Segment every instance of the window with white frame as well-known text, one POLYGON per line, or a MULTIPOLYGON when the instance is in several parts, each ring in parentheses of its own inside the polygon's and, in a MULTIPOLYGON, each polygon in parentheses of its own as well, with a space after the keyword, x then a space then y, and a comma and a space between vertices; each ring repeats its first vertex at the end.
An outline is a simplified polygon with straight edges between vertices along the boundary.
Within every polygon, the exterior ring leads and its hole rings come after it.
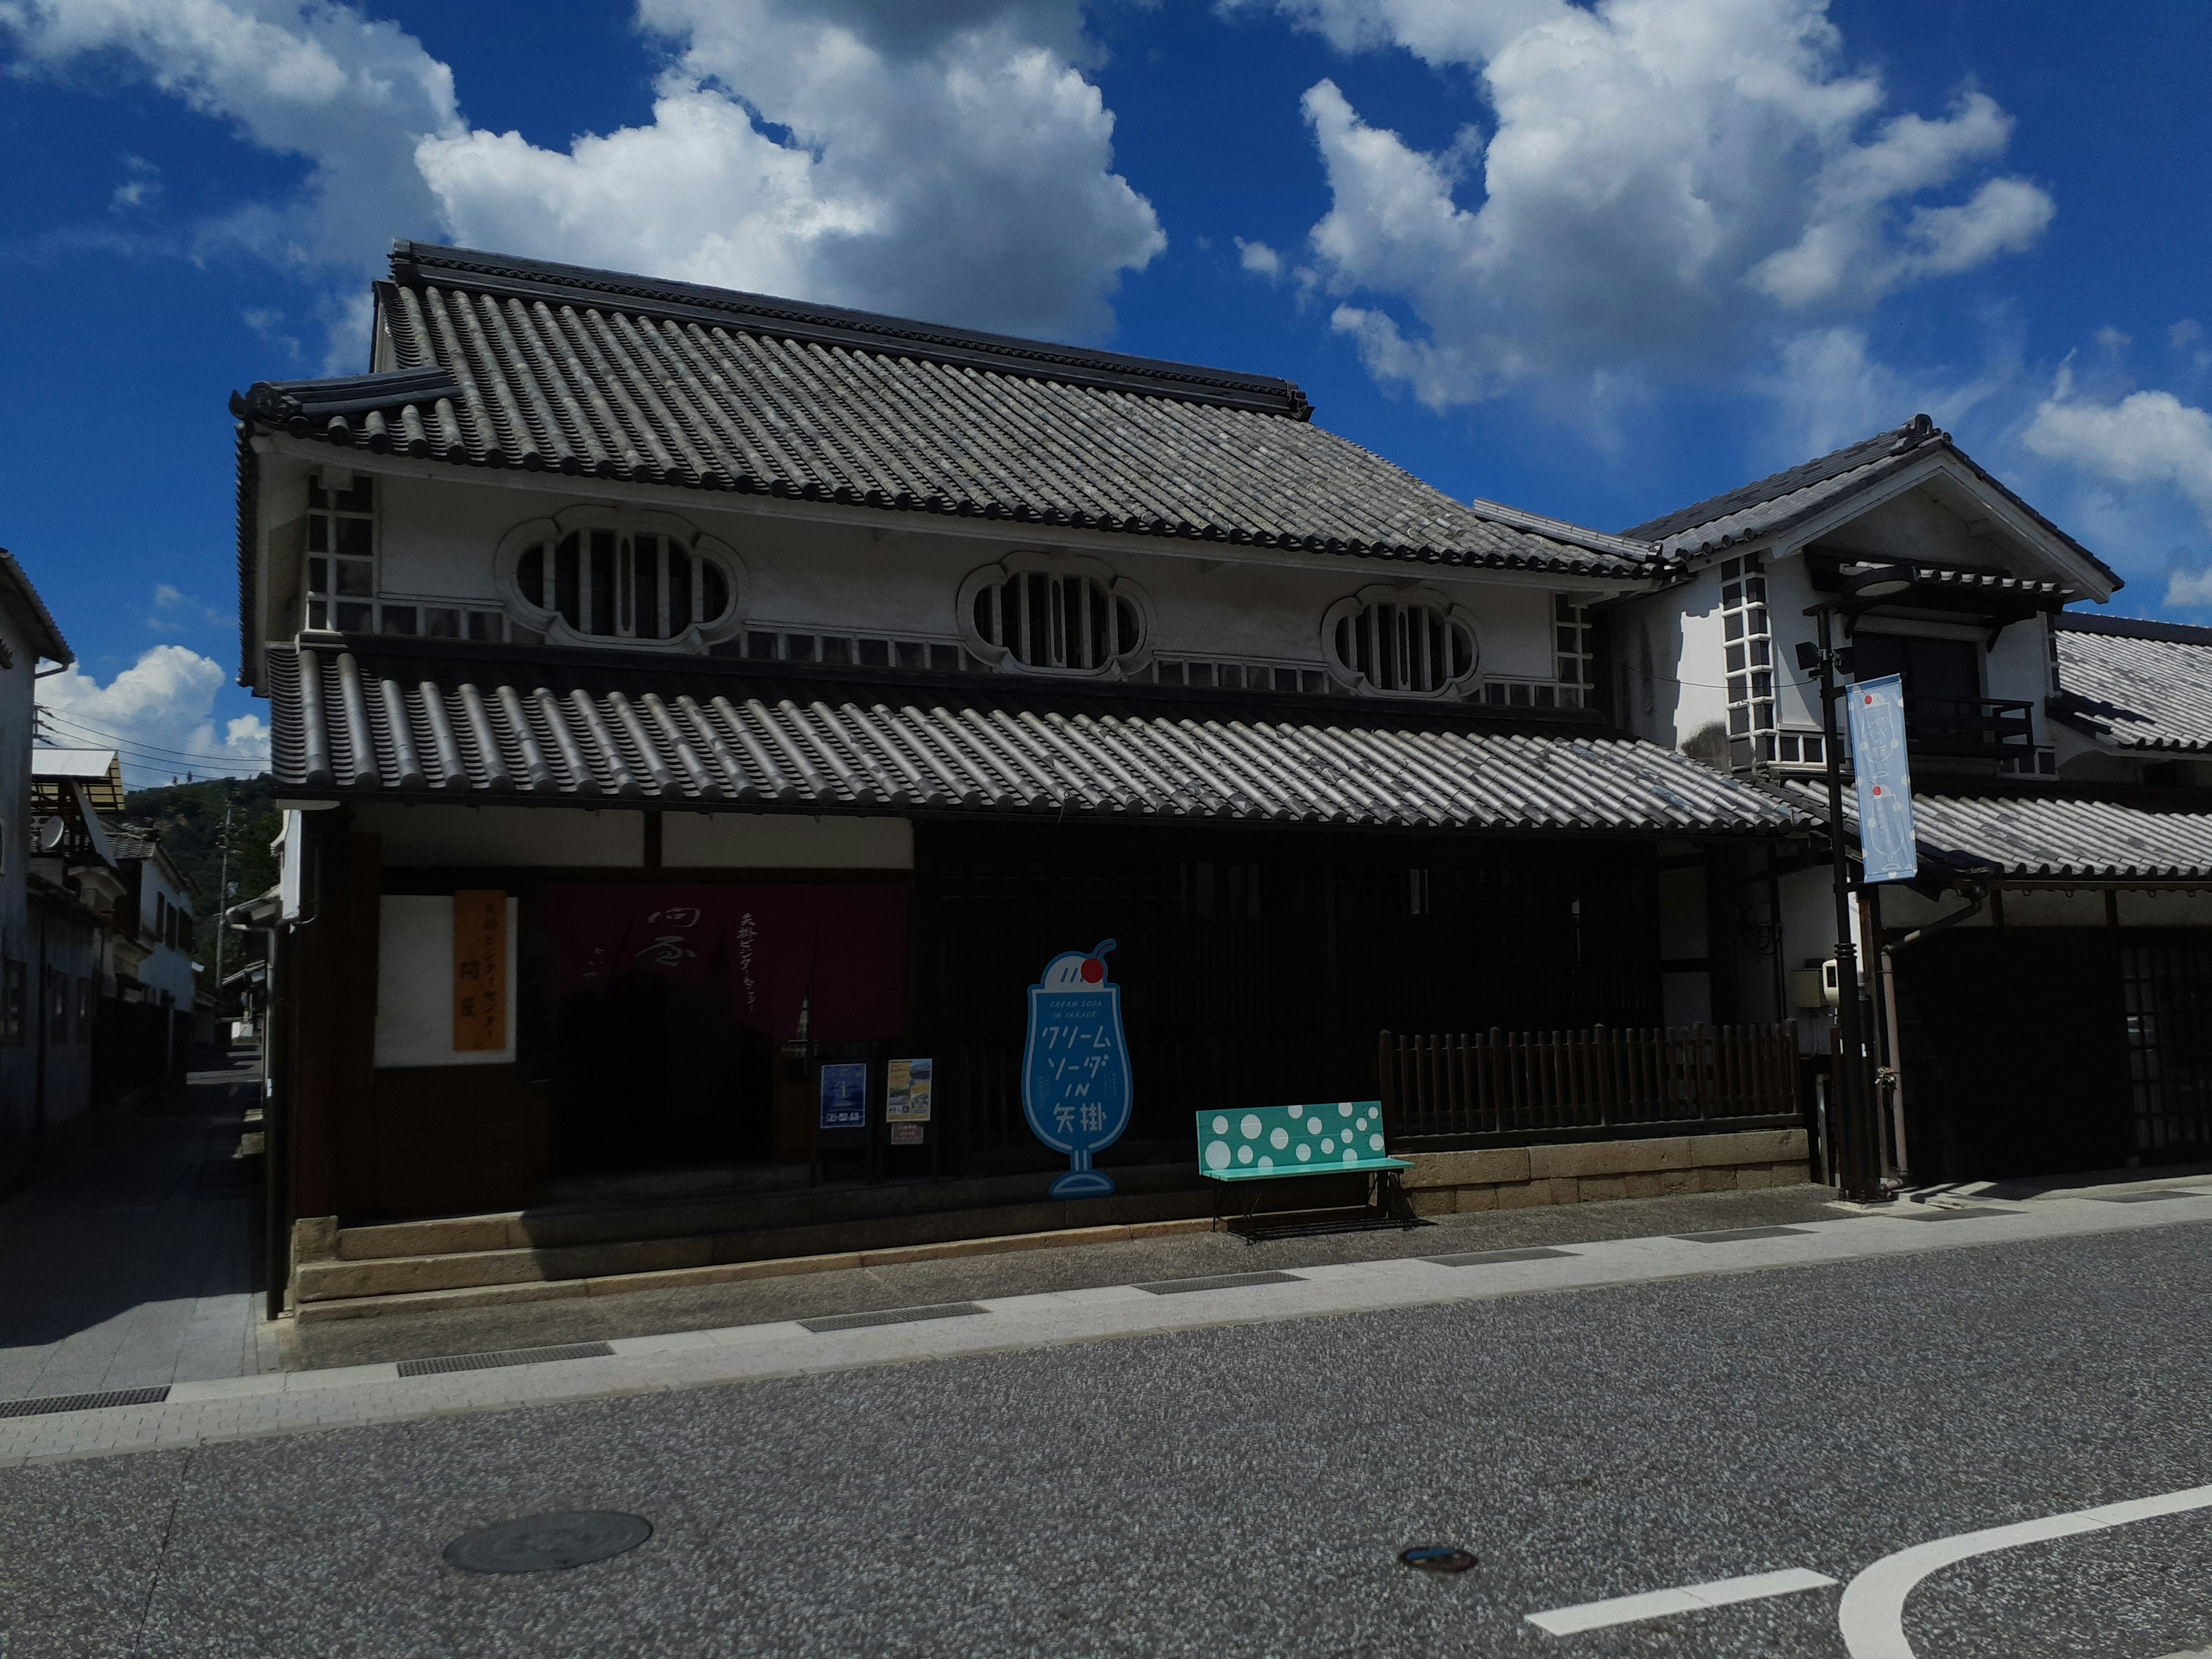
POLYGON ((495 574, 514 637, 561 644, 615 646, 696 653, 738 632, 744 573, 732 550, 671 514, 578 507, 517 527, 501 542, 495 574))
POLYGON ((1443 696, 1464 692, 1473 683, 1480 665, 1480 648, 1472 615, 1442 594, 1422 589, 1375 586, 1333 605, 1322 619, 1322 645, 1330 671, 1340 681, 1360 691, 1394 696, 1443 696))
POLYGON ((305 583, 307 628, 358 634, 378 633, 498 641, 506 636, 501 617, 495 611, 384 595, 378 573, 376 480, 369 475, 317 472, 309 473, 305 583))
POLYGON ((1098 561, 1079 556, 1024 552, 971 574, 963 584, 956 605, 969 651, 988 666, 1012 672, 1094 676, 1133 674, 1145 662, 1150 629, 1148 606, 1141 591, 1098 561))
POLYGON ((376 594, 375 479, 367 475, 353 475, 345 488, 339 487, 337 475, 309 474, 306 562, 307 627, 355 633, 374 632, 374 603, 376 594))
MULTIPOLYGON (((1756 738, 1771 734, 1775 727, 1774 673, 1765 579, 1757 556, 1726 561, 1721 568, 1721 613, 1725 658, 1729 735, 1731 739, 1756 738)), ((1771 744, 1760 744, 1765 757, 1771 759, 1771 744)))
POLYGON ((1594 686, 1594 629, 1584 605, 1569 594, 1557 594, 1553 600, 1555 665, 1559 707, 1577 708, 1584 706, 1594 686))

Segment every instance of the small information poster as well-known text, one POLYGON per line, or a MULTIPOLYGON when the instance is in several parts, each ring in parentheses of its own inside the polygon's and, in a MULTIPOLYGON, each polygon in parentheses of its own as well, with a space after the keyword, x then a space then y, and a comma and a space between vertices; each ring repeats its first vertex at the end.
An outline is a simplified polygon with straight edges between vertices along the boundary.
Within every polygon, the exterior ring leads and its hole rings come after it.
POLYGON ((927 1126, 923 1122, 895 1122, 889 1126, 889 1143, 892 1146, 919 1146, 926 1144, 927 1126))
MULTIPOLYGON (((923 1124, 931 1121, 933 1062, 930 1058, 892 1059, 888 1064, 887 1096, 885 1120, 889 1124, 923 1124)), ((894 1134, 893 1144, 904 1144, 894 1134)))
POLYGON ((867 1121, 866 1095, 868 1066, 864 1062, 824 1064, 821 1071, 818 1127, 823 1131, 865 1129, 867 1121))
POLYGON ((453 894, 453 1049, 457 1052, 499 1051, 507 1047, 507 893, 494 890, 462 890, 453 894))

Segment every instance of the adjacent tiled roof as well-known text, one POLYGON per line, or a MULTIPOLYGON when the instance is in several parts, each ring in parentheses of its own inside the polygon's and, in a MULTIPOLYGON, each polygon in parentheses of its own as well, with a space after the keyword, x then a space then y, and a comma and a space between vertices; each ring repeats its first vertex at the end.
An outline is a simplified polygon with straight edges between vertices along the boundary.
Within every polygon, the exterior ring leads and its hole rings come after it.
POLYGON ((1790 530, 1854 493, 1916 462, 1937 447, 1968 469, 1980 482, 2098 570, 2116 588, 2123 584, 2117 573, 1966 454, 1927 415, 1918 413, 1905 424, 1794 467, 1629 528, 1621 533, 1632 540, 1656 544, 1667 554, 1680 557, 1714 552, 1790 530))
MULTIPOLYGON (((1912 802, 1917 844, 1924 871, 1931 864, 1953 872, 2021 881, 2212 879, 2212 805, 2180 797, 2156 799, 2148 792, 2030 785, 1958 793, 1915 793, 1912 802)), ((1792 781, 1783 793, 1817 816, 1826 816, 1820 791, 1808 782, 1792 781)), ((1852 792, 1845 790, 1846 817, 1856 826, 1852 792)))
POLYGON ((1501 730, 1465 713, 1376 707, 1350 719, 1340 704, 1324 713, 1297 698, 1255 696, 1199 704, 1162 689, 1119 689, 1112 695, 1008 685, 782 673, 521 651, 462 651, 313 636, 269 651, 275 777, 286 792, 587 804, 878 811, 963 811, 1452 829, 1777 835, 1801 826, 1802 817, 1770 795, 1646 743, 1501 730))
POLYGON ((2075 613, 2056 617, 2061 695, 2051 704, 2053 714, 2113 748, 2174 751, 2212 751, 2212 629, 2075 613))
POLYGON ((1304 397, 1288 381, 990 335, 594 270, 401 242, 377 299, 397 362, 391 372, 338 380, 258 384, 233 406, 244 421, 331 444, 439 458, 458 465, 507 467, 1139 533, 1322 550, 1430 563, 1635 576, 1661 562, 1647 545, 1560 525, 1538 534, 1511 514, 1467 507, 1359 447, 1309 423, 1304 397))

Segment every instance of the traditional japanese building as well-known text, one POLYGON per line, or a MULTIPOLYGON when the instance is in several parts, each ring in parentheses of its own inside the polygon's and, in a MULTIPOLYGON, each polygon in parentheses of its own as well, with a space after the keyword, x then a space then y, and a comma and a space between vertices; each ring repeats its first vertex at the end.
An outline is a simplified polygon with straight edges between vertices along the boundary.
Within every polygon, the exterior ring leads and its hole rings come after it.
MULTIPOLYGON (((1674 550, 1448 496, 1322 428, 1289 382, 477 252, 401 242, 376 293, 372 371, 347 380, 257 384, 237 399, 243 682, 270 702, 285 857, 274 974, 272 1148, 287 1215, 324 1243, 337 1224, 696 1192, 736 1204, 777 1250, 830 1248, 887 1217, 929 1213, 926 1237, 1111 1218, 1150 1194, 1199 1207, 1189 1115, 1201 1106, 1373 1096, 1381 1030, 1636 1029, 1735 1015, 1736 965, 1709 986, 1700 872, 1767 868, 1807 818, 1778 795, 1622 729, 1599 611, 1687 572, 1674 550), (1111 939, 1136 1081, 1135 1121, 1109 1157, 1123 1193, 1043 1212, 1017 1082, 1026 988, 1054 953, 1111 939), (822 1065, 931 1058, 936 1100, 929 1121, 841 1137, 815 1111, 822 1065)), ((1788 1080, 1761 1121, 1796 1121, 1788 1080)))
MULTIPOLYGON (((1686 576, 1615 611, 1615 684, 1627 726, 1655 740, 1689 749, 1819 813, 1826 757, 1816 675, 1798 665, 1824 605, 1855 679, 1902 676, 1918 847, 1917 878, 1863 890, 1853 909, 1880 1062, 1890 1068, 1888 1162, 1921 1181, 2044 1173, 2212 1158, 2212 808, 2199 757, 2212 742, 2212 631, 2107 618, 2065 608, 2108 599, 2121 584, 2112 570, 1918 416, 1898 429, 1626 532, 1683 560, 1686 576)), ((1726 875, 1711 911, 1741 920, 1715 938, 1736 986, 1764 1014, 1793 1006, 1808 1054, 1826 1053, 1832 1030, 1820 969, 1835 952, 1830 866, 1819 850, 1726 875)))

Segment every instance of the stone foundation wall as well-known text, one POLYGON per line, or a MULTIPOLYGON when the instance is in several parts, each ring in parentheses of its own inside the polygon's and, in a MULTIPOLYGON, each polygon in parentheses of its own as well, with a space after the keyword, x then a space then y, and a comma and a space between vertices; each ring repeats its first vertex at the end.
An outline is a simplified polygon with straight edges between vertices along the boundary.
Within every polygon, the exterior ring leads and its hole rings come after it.
POLYGON ((1646 1139, 1598 1141, 1508 1148, 1405 1154, 1416 1166, 1402 1178, 1417 1214, 1426 1215, 1799 1184, 1809 1181, 1808 1137, 1802 1128, 1646 1139))

